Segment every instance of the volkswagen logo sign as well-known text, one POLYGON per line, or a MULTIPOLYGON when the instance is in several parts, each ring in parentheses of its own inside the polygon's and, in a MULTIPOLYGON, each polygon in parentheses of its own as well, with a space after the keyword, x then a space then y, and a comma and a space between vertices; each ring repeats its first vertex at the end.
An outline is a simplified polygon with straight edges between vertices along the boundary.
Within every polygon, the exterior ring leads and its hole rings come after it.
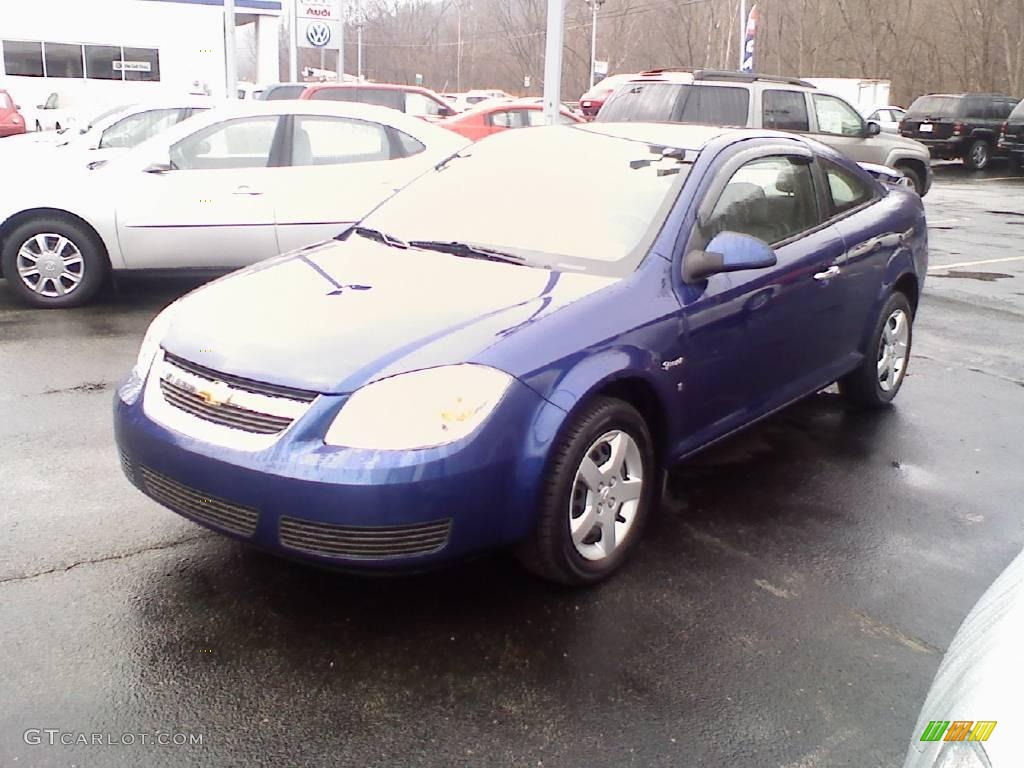
POLYGON ((327 23, 316 21, 309 24, 306 31, 306 37, 310 44, 316 47, 324 47, 330 42, 331 36, 331 30, 327 23))

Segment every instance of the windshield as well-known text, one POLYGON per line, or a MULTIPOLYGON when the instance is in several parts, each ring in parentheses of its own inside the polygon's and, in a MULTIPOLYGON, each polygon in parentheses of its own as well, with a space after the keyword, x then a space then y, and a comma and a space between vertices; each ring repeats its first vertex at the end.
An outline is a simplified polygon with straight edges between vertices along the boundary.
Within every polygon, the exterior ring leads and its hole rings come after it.
POLYGON ((0 92, 0 109, 10 109, 12 105, 10 100, 7 94, 3 92, 0 92))
POLYGON ((258 98, 262 100, 286 100, 297 99, 307 87, 303 84, 296 84, 294 85, 284 85, 274 86, 254 94, 254 98, 258 98))
POLYGON ((749 92, 744 88, 694 85, 660 82, 639 82, 625 85, 614 92, 602 109, 597 119, 602 122, 617 121, 632 121, 675 122, 744 127, 748 120, 749 92))
POLYGON ((366 218, 361 224, 405 241, 435 241, 473 244, 521 256, 528 264, 614 275, 626 274, 638 264, 690 167, 677 159, 661 157, 661 148, 653 149, 650 145, 570 127, 542 127, 527 131, 507 131, 468 147, 441 167, 416 180, 366 218))
POLYGON ((924 96, 915 100, 907 112, 907 116, 950 117, 955 117, 959 112, 962 99, 952 96, 924 96))

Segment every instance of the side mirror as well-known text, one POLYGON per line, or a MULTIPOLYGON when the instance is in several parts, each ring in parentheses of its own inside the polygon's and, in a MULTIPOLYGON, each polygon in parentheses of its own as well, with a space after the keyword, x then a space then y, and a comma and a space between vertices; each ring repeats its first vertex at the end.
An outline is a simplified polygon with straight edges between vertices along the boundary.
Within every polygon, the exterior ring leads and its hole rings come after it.
POLYGON ((869 137, 880 135, 881 131, 881 126, 877 122, 873 121, 868 121, 866 128, 866 135, 869 137))
POLYGON ((174 170, 169 161, 163 161, 161 162, 155 162, 143 168, 143 173, 160 174, 174 170))
POLYGON ((755 237, 731 231, 723 231, 716 235, 704 250, 695 250, 685 254, 683 266, 683 281, 689 284, 700 282, 715 274, 769 267, 777 263, 776 254, 767 243, 755 237))

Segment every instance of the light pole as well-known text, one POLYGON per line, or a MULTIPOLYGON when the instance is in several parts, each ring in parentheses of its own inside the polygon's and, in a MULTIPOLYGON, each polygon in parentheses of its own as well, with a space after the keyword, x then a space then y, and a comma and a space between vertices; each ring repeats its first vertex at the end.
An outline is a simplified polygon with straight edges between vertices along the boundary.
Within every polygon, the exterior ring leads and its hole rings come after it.
POLYGON ((746 0, 740 0, 739 44, 739 70, 743 69, 745 57, 746 30, 747 20, 746 0))
POLYGON ((236 37, 235 0, 224 0, 224 29, 226 98, 233 99, 238 99, 237 84, 236 37))
POLYGON ((604 0, 587 0, 592 10, 592 30, 589 85, 591 89, 594 87, 595 81, 596 57, 597 23, 597 16, 599 8, 603 5, 604 0))
POLYGON ((563 53, 565 0, 548 0, 547 7, 546 44, 544 66, 543 101, 544 121, 546 125, 557 125, 560 112, 561 84, 563 53))
POLYGON ((363 37, 364 19, 362 7, 362 0, 356 0, 356 18, 355 18, 357 37, 357 80, 362 82, 363 76, 363 37))

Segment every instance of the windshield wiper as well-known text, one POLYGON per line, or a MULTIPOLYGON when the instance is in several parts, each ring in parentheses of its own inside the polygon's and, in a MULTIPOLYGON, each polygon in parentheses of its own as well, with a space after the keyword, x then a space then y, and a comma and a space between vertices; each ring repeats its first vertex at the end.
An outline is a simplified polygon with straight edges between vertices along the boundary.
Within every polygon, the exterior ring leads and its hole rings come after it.
POLYGON ((355 227, 352 231, 362 236, 376 241, 391 247, 405 249, 409 248, 409 244, 399 238, 375 229, 364 227, 355 227))
POLYGON ((491 248, 455 241, 411 240, 408 245, 414 248, 437 251, 461 257, 470 258, 521 265, 526 263, 525 259, 520 256, 491 248))

